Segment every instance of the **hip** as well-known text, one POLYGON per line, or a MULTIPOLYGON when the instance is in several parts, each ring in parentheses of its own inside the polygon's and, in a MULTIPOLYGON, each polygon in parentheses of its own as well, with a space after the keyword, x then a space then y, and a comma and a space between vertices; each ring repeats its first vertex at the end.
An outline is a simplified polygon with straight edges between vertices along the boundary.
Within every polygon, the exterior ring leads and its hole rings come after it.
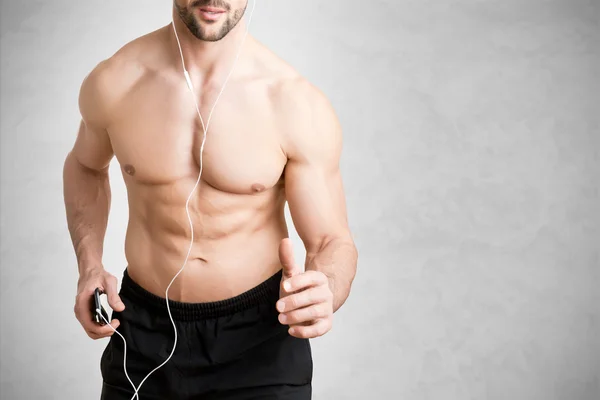
POLYGON ((214 302, 190 303, 169 300, 169 308, 165 298, 152 294, 134 281, 125 270, 120 293, 126 309, 121 312, 113 312, 112 317, 120 320, 117 330, 126 340, 126 350, 121 336, 114 334, 111 338, 102 356, 101 369, 104 382, 109 385, 125 389, 131 387, 124 373, 123 364, 126 355, 128 373, 134 383, 138 384, 148 373, 169 358, 168 362, 150 376, 144 386, 149 394, 160 392, 167 398, 179 391, 197 395, 214 391, 249 390, 267 386, 289 385, 293 386, 310 385, 313 369, 311 349, 309 340, 292 337, 288 334, 287 327, 279 323, 275 304, 278 299, 281 270, 251 289, 236 296, 214 302))

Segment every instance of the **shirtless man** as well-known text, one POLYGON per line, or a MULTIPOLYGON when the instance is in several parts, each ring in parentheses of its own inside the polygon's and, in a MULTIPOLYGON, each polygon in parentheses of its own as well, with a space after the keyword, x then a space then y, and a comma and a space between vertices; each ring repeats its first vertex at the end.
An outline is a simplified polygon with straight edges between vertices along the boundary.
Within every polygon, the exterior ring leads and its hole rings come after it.
MULTIPOLYGON (((343 187, 339 167, 342 144, 341 130, 331 105, 321 92, 249 35, 241 49, 239 59, 211 119, 204 150, 202 180, 188 204, 195 238, 184 268, 167 292, 178 339, 171 359, 148 378, 139 391, 140 399, 310 399, 313 367, 309 340, 330 331, 333 315, 348 297, 356 269, 357 251, 348 227, 343 187), (306 248, 305 268, 295 265, 284 214, 287 200, 295 227, 306 248)), ((246 29, 243 17, 248 0, 174 0, 173 23, 133 40, 94 68, 82 83, 79 100, 82 119, 76 140, 64 164, 64 191, 67 220, 78 263, 79 277, 74 313, 91 339, 111 337, 101 358, 102 400, 131 399, 134 392, 123 370, 124 343, 113 327, 127 340, 127 371, 135 385, 170 356, 175 338, 165 299, 165 289, 183 265, 190 247, 191 232, 185 204, 198 178, 203 130, 183 74, 181 58, 173 27, 177 30, 204 123, 230 70, 246 29), (127 189, 130 213, 124 249, 127 261, 120 291, 117 278, 106 271, 101 260, 110 205, 109 164, 114 156, 118 160, 127 189), (90 303, 95 287, 105 292, 112 310, 109 327, 93 323, 90 303)))

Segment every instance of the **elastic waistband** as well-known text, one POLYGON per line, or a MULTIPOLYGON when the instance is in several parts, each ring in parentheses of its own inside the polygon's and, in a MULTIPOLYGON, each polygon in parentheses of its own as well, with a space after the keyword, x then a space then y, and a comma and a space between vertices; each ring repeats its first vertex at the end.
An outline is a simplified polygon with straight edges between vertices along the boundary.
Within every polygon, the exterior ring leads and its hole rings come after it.
MULTIPOLYGON (((252 308, 261 304, 275 304, 279 297, 279 287, 282 275, 282 269, 257 286, 241 294, 231 298, 214 302, 190 303, 169 300, 169 307, 173 319, 188 321, 223 317, 252 308)), ((125 268, 120 291, 125 297, 147 309, 152 309, 156 312, 164 312, 168 318, 166 298, 151 293, 135 282, 129 275, 125 268)))

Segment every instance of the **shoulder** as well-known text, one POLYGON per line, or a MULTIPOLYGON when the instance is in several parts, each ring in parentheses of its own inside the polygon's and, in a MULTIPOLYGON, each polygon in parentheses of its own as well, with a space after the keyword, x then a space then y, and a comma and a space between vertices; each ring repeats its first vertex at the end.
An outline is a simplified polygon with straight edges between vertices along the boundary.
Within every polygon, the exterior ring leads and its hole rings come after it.
POLYGON ((335 110, 331 102, 324 92, 304 77, 297 75, 279 80, 272 90, 273 103, 282 134, 282 147, 289 158, 310 158, 331 156, 334 160, 341 150, 342 142, 342 129, 335 110))
POLYGON ((322 111, 332 111, 332 107, 328 99, 322 91, 307 79, 299 74, 283 77, 277 80, 272 89, 273 100, 278 107, 280 112, 289 117, 300 116, 307 112, 322 111))
POLYGON ((145 48, 152 46, 151 33, 133 40, 125 44, 109 57, 98 62, 85 77, 81 84, 79 94, 79 106, 82 116, 86 122, 105 127, 109 125, 115 113, 122 104, 123 100, 132 89, 149 70, 139 56, 145 48))
POLYGON ((333 107, 324 93, 316 86, 285 61, 261 44, 254 40, 255 66, 254 70, 259 71, 257 75, 266 78, 268 85, 268 95, 274 108, 278 115, 285 116, 303 115, 312 108, 325 113, 333 112, 333 107))

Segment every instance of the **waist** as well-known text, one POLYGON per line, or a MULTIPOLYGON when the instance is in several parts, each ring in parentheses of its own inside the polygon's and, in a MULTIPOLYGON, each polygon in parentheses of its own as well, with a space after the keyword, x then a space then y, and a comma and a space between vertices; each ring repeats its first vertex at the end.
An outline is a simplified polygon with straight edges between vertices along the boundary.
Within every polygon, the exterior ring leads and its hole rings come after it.
POLYGON ((150 267, 160 270, 168 269, 171 276, 180 268, 189 250, 189 260, 197 260, 202 261, 202 265, 222 270, 237 270, 242 264, 253 269, 261 269, 268 265, 272 265, 278 261, 278 248, 282 238, 289 236, 285 221, 275 218, 266 220, 258 229, 247 228, 232 230, 222 226, 222 235, 211 235, 206 232, 216 228, 194 227, 194 242, 190 244, 191 232, 182 235, 171 232, 159 225, 150 227, 145 223, 129 222, 125 242, 125 253, 128 265, 150 267))
POLYGON ((184 269, 173 283, 169 290, 169 298, 186 302, 207 302, 230 297, 241 293, 258 284, 281 268, 278 255, 278 248, 282 238, 288 234, 285 226, 275 228, 271 227, 247 234, 240 234, 220 239, 206 239, 201 230, 195 234, 201 238, 190 247, 190 238, 156 232, 151 237, 146 231, 131 225, 126 237, 125 250, 128 272, 135 281, 152 293, 163 296, 168 284, 181 268, 188 255, 184 269))
MULTIPOLYGON (((282 273, 281 270, 254 287, 238 295, 221 300, 208 302, 183 302, 169 299, 168 302, 172 317, 177 320, 196 320, 218 318, 234 314, 263 305, 274 306, 279 297, 279 289, 282 273)), ((133 279, 125 268, 124 272, 120 292, 129 301, 145 309, 159 313, 167 313, 167 299, 147 290, 133 279)))

